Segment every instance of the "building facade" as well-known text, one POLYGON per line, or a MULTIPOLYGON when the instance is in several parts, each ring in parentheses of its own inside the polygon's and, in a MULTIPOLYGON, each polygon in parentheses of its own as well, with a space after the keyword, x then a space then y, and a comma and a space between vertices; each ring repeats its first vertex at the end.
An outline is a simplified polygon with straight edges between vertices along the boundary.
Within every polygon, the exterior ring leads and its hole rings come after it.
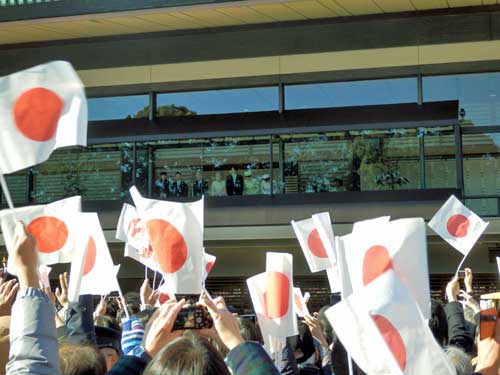
MULTIPOLYGON (((327 291, 326 275, 309 273, 289 223, 293 219, 302 219, 316 212, 330 210, 336 234, 348 234, 354 221, 385 215, 395 218, 417 216, 429 219, 450 194, 454 194, 491 223, 468 260, 483 290, 495 289, 498 279, 495 256, 500 254, 500 7, 495 1, 465 0, 428 0, 188 1, 149 0, 138 2, 116 0, 93 4, 82 0, 25 1, 0 0, 0 76, 57 58, 71 62, 84 82, 89 100, 89 147, 58 150, 43 164, 6 177, 16 205, 44 203, 81 193, 86 211, 98 211, 116 262, 124 262, 120 276, 130 288, 143 277, 143 267, 122 258, 123 245, 113 238, 122 202, 129 200, 128 188, 135 184, 146 196, 157 197, 164 192, 168 199, 195 199, 197 173, 201 173, 207 196, 205 246, 218 259, 208 284, 242 308, 247 302, 245 278, 263 270, 266 250, 293 252, 296 283, 320 296, 327 291), (172 181, 178 171, 188 187, 186 197, 159 188, 157 182, 163 171, 172 181), (225 181, 234 167, 246 186, 240 195, 226 196, 225 181)), ((439 290, 460 261, 459 254, 429 231, 428 235, 431 288, 439 290)))

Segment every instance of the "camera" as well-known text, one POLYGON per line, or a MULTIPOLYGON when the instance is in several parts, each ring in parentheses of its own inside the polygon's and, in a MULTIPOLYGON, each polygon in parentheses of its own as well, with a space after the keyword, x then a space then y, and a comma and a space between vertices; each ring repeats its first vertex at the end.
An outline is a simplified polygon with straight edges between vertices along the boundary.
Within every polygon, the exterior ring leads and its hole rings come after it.
POLYGON ((213 327, 213 321, 208 311, 204 306, 189 305, 182 308, 178 314, 174 323, 173 330, 191 330, 208 329, 213 327))

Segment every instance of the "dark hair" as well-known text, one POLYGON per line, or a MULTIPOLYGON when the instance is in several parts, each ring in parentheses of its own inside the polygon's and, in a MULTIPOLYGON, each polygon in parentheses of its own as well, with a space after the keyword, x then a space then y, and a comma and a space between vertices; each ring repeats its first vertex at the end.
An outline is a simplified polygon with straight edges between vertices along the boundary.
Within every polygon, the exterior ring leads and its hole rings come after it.
POLYGON ((59 345, 59 352, 61 372, 64 375, 103 375, 107 372, 105 359, 101 352, 94 347, 89 345, 76 344, 64 342, 59 345))
POLYGON ((264 342, 260 331, 256 324, 250 320, 240 317, 236 317, 239 325, 241 335, 245 341, 256 341, 264 345, 264 342))
POLYGON ((220 353, 209 343, 207 339, 188 332, 181 337, 176 339, 165 346, 153 359, 142 375, 176 375, 180 374, 221 375, 231 375, 220 353))
POLYGON ((182 173, 178 171, 174 174, 177 175, 182 175, 182 173))
POLYGON ((167 172, 163 171, 160 173, 160 176, 164 175, 167 176, 167 172))
POLYGON ((298 364, 303 363, 308 359, 315 353, 316 349, 313 337, 308 326, 302 321, 298 323, 299 335, 293 336, 289 338, 289 342, 291 347, 294 352, 300 352, 304 355, 296 360, 298 364))
POLYGON ((109 316, 103 315, 105 316, 97 316, 94 320, 94 326, 109 328, 120 331, 121 329, 120 325, 119 324, 115 318, 109 316))
POLYGON ((431 317, 428 324, 434 336, 434 337, 441 346, 445 346, 448 341, 448 327, 446 314, 443 305, 441 301, 435 299, 431 299, 431 317))

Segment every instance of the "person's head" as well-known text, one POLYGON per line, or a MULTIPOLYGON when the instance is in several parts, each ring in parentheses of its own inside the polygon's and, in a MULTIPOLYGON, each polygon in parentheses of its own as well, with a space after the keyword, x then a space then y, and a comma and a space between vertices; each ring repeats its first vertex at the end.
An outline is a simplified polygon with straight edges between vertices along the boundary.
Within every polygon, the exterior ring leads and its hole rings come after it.
POLYGON ((97 326, 101 327, 110 328, 118 331, 121 330, 120 326, 116 319, 112 317, 104 315, 105 316, 99 316, 94 319, 94 325, 97 326))
POLYGON ((216 172, 215 174, 215 178, 217 181, 221 181, 222 180, 222 176, 221 172, 216 172))
POLYGON ((167 179, 167 172, 161 172, 160 174, 160 178, 163 182, 164 181, 167 179))
POLYGON ((62 375, 103 375, 107 372, 106 361, 102 353, 94 347, 89 345, 75 344, 64 342, 59 345, 59 355, 61 371, 62 375))
POLYGON ((230 173, 233 175, 236 175, 237 173, 237 171, 235 167, 233 167, 235 166, 231 167, 230 173))
POLYGON ((259 329, 254 322, 248 319, 241 317, 237 318, 240 329, 240 333, 245 341, 255 341, 264 344, 263 338, 259 329))
POLYGON ((196 179, 197 180, 201 180, 203 176, 203 175, 201 170, 197 170, 195 175, 196 179))
POLYGON ((182 178, 182 174, 180 172, 176 172, 175 175, 175 179, 176 181, 180 181, 182 178))
POLYGON ((204 338, 188 332, 181 337, 174 340, 165 346, 153 359, 142 375, 167 375, 190 374, 217 375, 231 375, 220 353, 204 338))
POLYGON ((114 364, 118 361, 120 356, 116 349, 112 347, 102 347, 104 348, 99 348, 100 353, 102 354, 105 359, 107 371, 110 371, 114 364))
POLYGON ((151 317, 154 313, 156 310, 156 308, 148 308, 146 309, 141 311, 134 315, 145 327, 149 321, 151 317))
POLYGON ((135 314, 140 311, 141 300, 140 299, 140 294, 137 292, 129 292, 124 295, 128 310, 131 315, 135 314))
POLYGON ((299 327, 299 335, 290 337, 290 344, 295 356, 296 360, 298 364, 302 363, 308 360, 311 356, 315 354, 316 350, 313 337, 310 331, 308 326, 303 322, 299 322, 298 329, 299 327))
POLYGON ((441 346, 445 346, 448 341, 448 328, 447 319, 443 304, 439 301, 435 299, 431 299, 431 318, 428 323, 434 337, 441 346))
POLYGON ((451 346, 443 348, 448 358, 454 366, 457 375, 465 375, 473 373, 473 368, 471 362, 471 357, 466 354, 463 350, 457 347, 451 346))

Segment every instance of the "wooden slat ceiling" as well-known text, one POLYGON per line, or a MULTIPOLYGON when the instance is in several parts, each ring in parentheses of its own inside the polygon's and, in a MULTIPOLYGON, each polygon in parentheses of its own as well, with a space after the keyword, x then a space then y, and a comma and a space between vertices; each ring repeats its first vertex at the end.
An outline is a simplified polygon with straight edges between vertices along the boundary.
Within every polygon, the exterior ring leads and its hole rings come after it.
POLYGON ((33 42, 140 33, 230 26, 287 21, 351 16, 459 7, 500 4, 500 0, 299 0, 289 1, 280 0, 266 1, 252 0, 234 3, 223 3, 216 6, 179 7, 168 10, 164 9, 154 11, 148 10, 115 14, 97 14, 85 16, 56 19, 40 19, 27 21, 0 23, 0 45, 33 42))

